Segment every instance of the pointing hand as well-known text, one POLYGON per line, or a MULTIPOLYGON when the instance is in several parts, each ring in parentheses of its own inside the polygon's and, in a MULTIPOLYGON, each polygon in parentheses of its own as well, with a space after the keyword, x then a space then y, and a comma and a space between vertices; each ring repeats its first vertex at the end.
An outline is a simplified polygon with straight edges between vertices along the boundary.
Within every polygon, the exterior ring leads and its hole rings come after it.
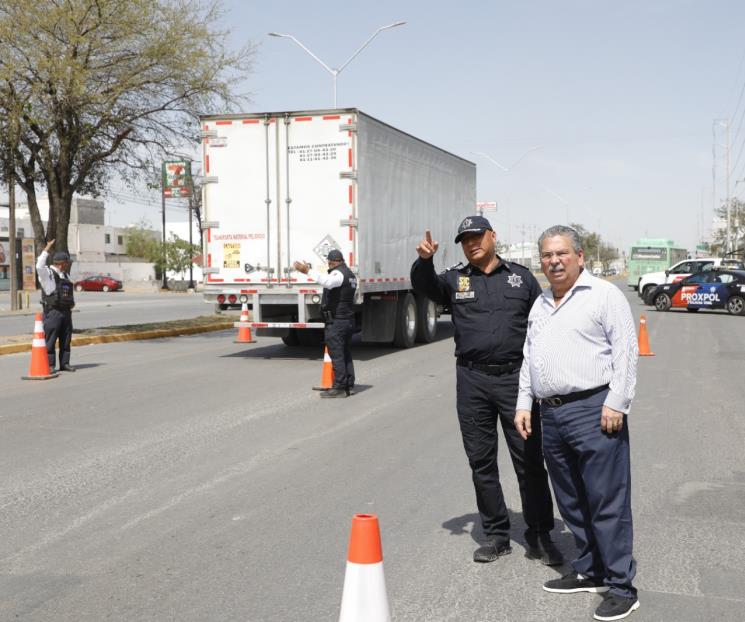
POLYGON ((429 259, 436 253, 439 247, 439 243, 432 240, 431 234, 430 230, 426 229, 424 239, 420 241, 416 248, 419 257, 423 259, 429 259))

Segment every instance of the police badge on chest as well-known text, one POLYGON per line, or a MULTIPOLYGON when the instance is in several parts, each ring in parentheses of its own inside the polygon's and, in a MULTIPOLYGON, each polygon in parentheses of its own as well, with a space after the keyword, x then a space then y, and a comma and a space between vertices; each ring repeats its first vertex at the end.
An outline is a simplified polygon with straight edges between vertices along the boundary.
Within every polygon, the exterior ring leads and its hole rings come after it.
POLYGON ((470 277, 464 276, 458 276, 458 289, 455 293, 455 300, 470 300, 475 299, 475 292, 470 289, 470 277))

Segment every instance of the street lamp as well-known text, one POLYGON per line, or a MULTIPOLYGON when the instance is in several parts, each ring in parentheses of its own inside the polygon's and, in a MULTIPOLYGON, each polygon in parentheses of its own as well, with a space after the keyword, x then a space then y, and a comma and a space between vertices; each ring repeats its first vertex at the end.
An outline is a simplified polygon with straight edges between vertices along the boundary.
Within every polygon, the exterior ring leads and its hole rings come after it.
POLYGON ((332 75, 333 81, 333 94, 334 100, 333 107, 337 108, 337 80, 338 76, 354 58, 360 54, 364 48, 368 46, 379 33, 385 30, 404 25, 408 22, 400 21, 379 28, 353 53, 351 57, 338 68, 339 69, 330 67, 297 39, 293 35, 273 32, 268 33, 269 36, 291 39, 323 67, 327 71, 332 75))
POLYGON ((517 159, 511 166, 507 167, 498 162, 493 158, 489 155, 483 152, 472 152, 473 154, 478 155, 487 159, 499 168, 505 172, 509 172, 515 168, 528 154, 532 152, 542 148, 543 146, 539 145, 530 148, 520 156, 517 159))

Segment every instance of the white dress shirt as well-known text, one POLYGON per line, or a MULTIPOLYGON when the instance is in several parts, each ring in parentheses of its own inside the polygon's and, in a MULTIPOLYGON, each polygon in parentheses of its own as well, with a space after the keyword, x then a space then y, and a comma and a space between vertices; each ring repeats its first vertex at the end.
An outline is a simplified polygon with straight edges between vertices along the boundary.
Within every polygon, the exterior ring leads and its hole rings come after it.
POLYGON ((47 265, 48 251, 42 251, 37 260, 36 268, 40 284, 44 293, 50 296, 56 289, 56 282, 52 273, 53 271, 63 278, 69 278, 68 274, 60 271, 53 265, 49 266, 47 265))
POLYGON ((324 288, 327 289, 333 289, 341 286, 344 280, 344 276, 340 270, 333 270, 329 273, 323 274, 311 268, 308 272, 308 276, 324 288))
POLYGON ((543 398, 596 388, 609 383, 609 390, 604 404, 619 412, 628 413, 635 392, 638 346, 633 318, 629 304, 624 295, 615 285, 592 276, 585 268, 557 308, 550 287, 544 290, 530 311, 521 372, 517 409, 530 410, 533 398, 543 398))

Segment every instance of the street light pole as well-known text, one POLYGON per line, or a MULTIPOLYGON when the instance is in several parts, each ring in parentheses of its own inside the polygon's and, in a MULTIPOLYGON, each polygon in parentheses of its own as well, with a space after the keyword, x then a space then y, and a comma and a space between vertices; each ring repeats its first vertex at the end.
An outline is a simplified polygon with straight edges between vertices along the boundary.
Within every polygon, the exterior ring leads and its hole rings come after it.
POLYGON ((373 40, 382 31, 400 26, 405 25, 406 21, 399 21, 379 28, 337 69, 329 66, 317 56, 294 36, 290 34, 271 32, 267 35, 280 38, 287 38, 293 41, 302 49, 321 65, 325 70, 331 74, 333 86, 333 107, 337 109, 337 80, 338 76, 354 58, 360 54, 373 40))
POLYGON ((17 256, 16 233, 15 198, 15 182, 11 173, 8 177, 9 181, 8 196, 9 218, 9 257, 10 297, 10 310, 17 310, 18 306, 17 295, 17 268, 16 254, 17 256))

